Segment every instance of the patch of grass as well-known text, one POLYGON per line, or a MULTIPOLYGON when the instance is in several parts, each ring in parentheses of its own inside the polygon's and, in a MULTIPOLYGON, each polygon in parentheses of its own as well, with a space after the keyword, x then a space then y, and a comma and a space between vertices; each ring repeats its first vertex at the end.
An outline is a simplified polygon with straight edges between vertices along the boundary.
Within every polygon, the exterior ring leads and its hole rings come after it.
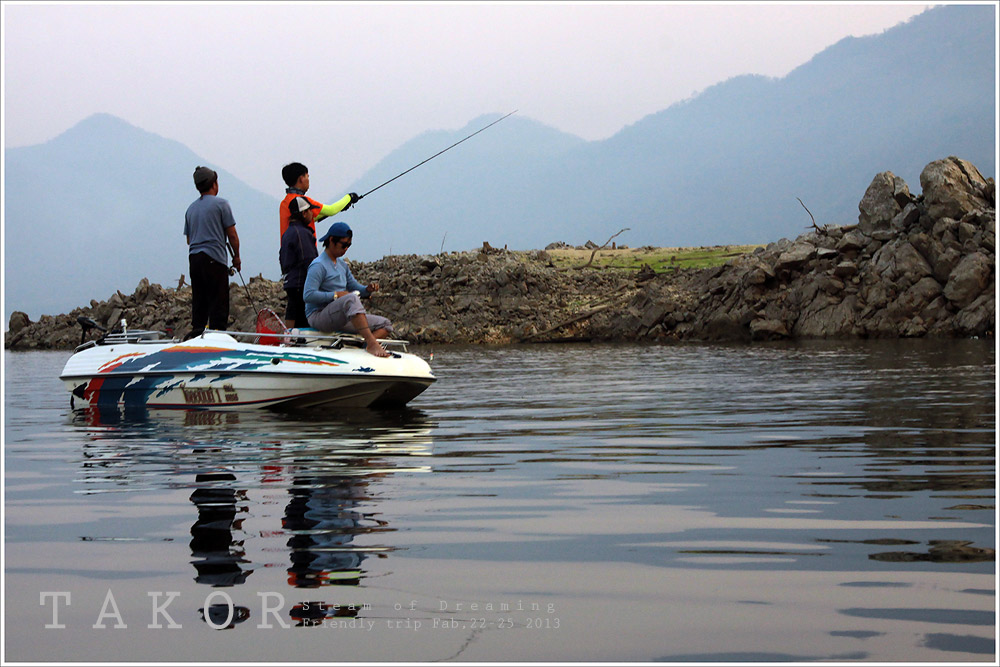
MULTIPOLYGON (((638 270, 646 263, 658 273, 684 268, 705 268, 721 265, 737 257, 753 252, 759 245, 728 245, 705 247, 650 247, 618 249, 603 249, 598 251, 594 258, 592 267, 638 270)), ((593 250, 580 248, 546 250, 556 267, 579 266, 587 263, 593 250)))

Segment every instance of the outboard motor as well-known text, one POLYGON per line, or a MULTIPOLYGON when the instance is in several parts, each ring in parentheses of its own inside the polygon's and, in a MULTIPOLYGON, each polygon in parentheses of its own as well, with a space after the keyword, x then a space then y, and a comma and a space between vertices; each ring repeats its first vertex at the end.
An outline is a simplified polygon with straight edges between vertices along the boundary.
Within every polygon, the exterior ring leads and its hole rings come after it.
POLYGON ((77 320, 81 327, 81 346, 86 340, 87 333, 92 329, 97 329, 102 332, 107 332, 107 329, 99 324, 91 318, 84 316, 78 316, 77 320))

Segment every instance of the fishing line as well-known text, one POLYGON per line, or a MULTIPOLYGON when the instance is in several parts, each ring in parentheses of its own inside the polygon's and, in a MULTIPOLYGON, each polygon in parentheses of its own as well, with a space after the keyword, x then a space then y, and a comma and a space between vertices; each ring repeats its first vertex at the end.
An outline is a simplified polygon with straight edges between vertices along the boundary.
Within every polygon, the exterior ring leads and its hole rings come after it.
POLYGON ((359 196, 359 200, 367 196, 420 166, 469 139, 517 112, 517 110, 514 110, 464 138, 410 168, 369 191, 359 196))
MULTIPOLYGON (((462 143, 482 132, 505 119, 518 111, 514 110, 492 122, 435 154, 429 157, 392 178, 358 197, 358 200, 360 200, 417 168, 462 143)), ((233 266, 230 272, 230 276, 234 270, 238 274, 246 292, 249 302, 254 309, 259 315, 260 309, 258 309, 242 276, 241 272, 233 266)), ((231 255, 235 257, 231 244, 227 241, 227 247, 231 255)))

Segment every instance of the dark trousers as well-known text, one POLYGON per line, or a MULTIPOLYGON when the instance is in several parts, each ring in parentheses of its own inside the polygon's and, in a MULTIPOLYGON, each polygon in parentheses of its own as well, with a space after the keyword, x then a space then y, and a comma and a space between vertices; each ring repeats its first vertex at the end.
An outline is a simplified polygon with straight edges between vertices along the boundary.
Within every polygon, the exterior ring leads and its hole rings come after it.
POLYGON ((206 323, 211 329, 226 330, 229 317, 229 274, 227 266, 213 259, 205 253, 189 254, 189 263, 192 291, 192 335, 199 335, 206 327, 206 323))
POLYGON ((292 322, 292 327, 297 327, 304 328, 309 326, 305 313, 305 306, 303 298, 303 287, 294 288, 286 287, 285 290, 287 299, 287 303, 285 313, 285 319, 292 322))

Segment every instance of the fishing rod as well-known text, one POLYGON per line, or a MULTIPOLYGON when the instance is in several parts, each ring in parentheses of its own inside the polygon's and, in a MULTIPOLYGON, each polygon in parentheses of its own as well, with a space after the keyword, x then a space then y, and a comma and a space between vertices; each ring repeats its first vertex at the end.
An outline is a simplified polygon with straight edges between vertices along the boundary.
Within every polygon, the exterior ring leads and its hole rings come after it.
POLYGON ((372 193, 413 170, 449 150, 496 124, 517 112, 517 110, 514 110, 464 138, 410 168, 358 197, 359 200, 372 193))
MULTIPOLYGON (((233 275, 234 272, 238 274, 241 282, 243 285, 249 302, 254 309, 254 311, 259 313, 259 309, 257 308, 246 283, 243 278, 242 274, 235 266, 231 266, 229 270, 229 276, 233 275)), ((235 253, 228 239, 226 242, 226 246, 229 251, 231 256, 235 261, 235 253)))

